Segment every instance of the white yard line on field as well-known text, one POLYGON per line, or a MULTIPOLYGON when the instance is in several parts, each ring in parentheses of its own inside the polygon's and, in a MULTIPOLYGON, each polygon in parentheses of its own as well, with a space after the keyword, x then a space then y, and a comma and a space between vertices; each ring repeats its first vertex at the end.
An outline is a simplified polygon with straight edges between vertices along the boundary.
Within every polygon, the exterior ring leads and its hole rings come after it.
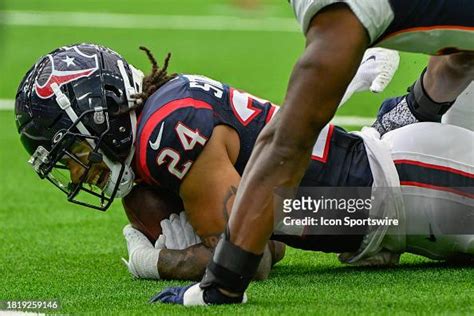
MULTIPOLYGON (((338 125, 361 126, 369 126, 373 123, 374 119, 374 118, 354 116, 336 116, 331 123, 338 125)), ((0 110, 13 110, 14 104, 14 100, 4 99, 0 99, 0 110)))
POLYGON ((374 123, 375 119, 375 117, 370 117, 350 116, 337 116, 330 122, 335 125, 357 126, 370 126, 374 123))
POLYGON ((2 99, 0 99, 0 110, 12 110, 14 106, 14 100, 2 99))
POLYGON ((168 15, 149 15, 106 13, 78 12, 23 11, 0 11, 0 23, 5 25, 28 26, 50 26, 73 27, 110 28, 135 29, 191 30, 210 31, 246 31, 291 32, 301 32, 295 18, 274 18, 270 17, 256 18, 247 18, 231 16, 190 16, 168 15))

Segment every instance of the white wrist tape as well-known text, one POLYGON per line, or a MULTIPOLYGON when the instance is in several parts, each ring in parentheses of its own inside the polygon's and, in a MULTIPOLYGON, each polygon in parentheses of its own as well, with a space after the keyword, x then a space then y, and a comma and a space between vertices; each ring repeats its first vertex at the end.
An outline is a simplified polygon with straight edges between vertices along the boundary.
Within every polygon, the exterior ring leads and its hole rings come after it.
POLYGON ((139 247, 133 251, 130 255, 129 260, 127 264, 129 270, 134 276, 138 278, 151 279, 161 279, 158 270, 158 262, 161 249, 139 247))

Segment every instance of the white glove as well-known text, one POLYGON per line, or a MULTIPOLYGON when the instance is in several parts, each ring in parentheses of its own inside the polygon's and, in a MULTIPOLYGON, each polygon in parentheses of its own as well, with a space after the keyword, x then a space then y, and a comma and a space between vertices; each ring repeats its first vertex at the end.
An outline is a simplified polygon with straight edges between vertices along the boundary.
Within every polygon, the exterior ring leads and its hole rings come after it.
POLYGON ((340 104, 340 106, 344 103, 351 97, 353 93, 363 91, 369 91, 376 93, 382 92, 389 84, 398 68, 400 59, 399 55, 397 51, 381 48, 370 48, 365 51, 362 61, 354 78, 348 87, 344 96, 340 104))
POLYGON ((180 250, 185 249, 193 245, 200 243, 201 241, 198 235, 194 231, 192 227, 187 220, 186 216, 184 211, 179 214, 179 216, 176 214, 171 214, 170 218, 161 221, 160 223, 164 237, 164 243, 166 248, 169 249, 180 250))
POLYGON ((129 224, 123 228, 123 234, 126 240, 129 258, 128 262, 124 257, 122 260, 132 275, 137 278, 156 279, 160 279, 158 268, 158 262, 160 251, 164 248, 165 240, 164 236, 160 235, 154 247, 152 243, 148 239, 148 238, 139 231, 135 229, 129 224))
MULTIPOLYGON (((382 92, 388 85, 392 79, 399 66, 400 57, 398 51, 381 48, 371 48, 365 51, 362 63, 359 67, 356 77, 360 77, 361 81, 370 86, 369 88, 371 92, 378 93, 382 92)), ((365 86, 361 86, 365 90, 365 86)))
POLYGON ((164 249, 166 248, 165 243, 166 245, 166 237, 162 234, 161 233, 155 243, 154 248, 157 249, 164 249))

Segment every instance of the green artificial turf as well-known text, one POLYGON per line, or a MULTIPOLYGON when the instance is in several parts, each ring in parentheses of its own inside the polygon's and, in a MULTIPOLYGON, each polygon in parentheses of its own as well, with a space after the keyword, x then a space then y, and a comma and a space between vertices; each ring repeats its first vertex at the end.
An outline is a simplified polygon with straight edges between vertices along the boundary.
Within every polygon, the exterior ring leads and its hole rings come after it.
MULTIPOLYGON (((393 269, 360 269, 341 266, 334 255, 288 250, 286 258, 276 266, 268 281, 251 284, 248 293, 250 301, 248 305, 205 308, 187 308, 165 305, 151 305, 146 302, 154 293, 167 286, 186 283, 133 280, 119 259, 127 253, 121 230, 127 222, 120 203, 116 202, 106 213, 85 209, 66 202, 62 193, 45 181, 41 181, 26 162, 28 158, 19 141, 15 127, 13 110, 2 110, 0 116, 0 300, 33 300, 58 299, 62 305, 58 313, 69 314, 89 313, 122 314, 222 314, 226 313, 284 315, 329 314, 341 315, 346 314, 474 314, 474 270, 464 267, 448 266, 410 255, 403 255, 401 267, 393 269)), ((0 27, 0 99, 12 99, 22 76, 38 57, 58 46, 79 42, 97 42, 111 47, 121 53, 132 63, 146 71, 149 66, 146 58, 137 48, 140 44, 150 47, 161 60, 167 51, 172 51, 171 71, 204 74, 278 103, 282 102, 291 68, 305 45, 301 33, 224 31, 162 30, 12 26, 7 24, 0 27)), ((225 0, 150 1, 101 1, 7 0, 2 3, 3 10, 108 12, 141 14, 206 15, 247 15, 245 11, 233 7, 225 0)), ((337 114, 373 117, 383 98, 404 93, 406 87, 415 80, 426 61, 427 57, 403 54, 400 70, 386 92, 379 95, 364 93, 356 96, 337 114)), ((292 13, 285 1, 263 1, 265 10, 249 15, 256 19, 267 16, 291 17, 292 13)))

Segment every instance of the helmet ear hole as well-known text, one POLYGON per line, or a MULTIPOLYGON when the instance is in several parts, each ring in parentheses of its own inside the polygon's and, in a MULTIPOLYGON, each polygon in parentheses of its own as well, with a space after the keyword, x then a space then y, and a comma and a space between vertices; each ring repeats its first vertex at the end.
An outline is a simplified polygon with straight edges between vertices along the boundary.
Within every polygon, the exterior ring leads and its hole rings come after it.
POLYGON ((106 98, 107 108, 110 115, 116 115, 118 114, 120 110, 119 108, 120 108, 116 101, 116 98, 112 96, 109 96, 109 93, 107 93, 106 98))
POLYGON ((112 115, 117 115, 125 112, 128 108, 128 102, 127 102, 125 94, 121 91, 115 87, 110 85, 105 85, 104 89, 105 89, 106 100, 107 104, 108 112, 112 115))
POLYGON ((116 95, 117 97, 121 97, 119 96, 123 95, 122 91, 121 91, 116 87, 115 86, 106 84, 105 87, 104 85, 105 90, 109 92, 109 91, 116 95))

